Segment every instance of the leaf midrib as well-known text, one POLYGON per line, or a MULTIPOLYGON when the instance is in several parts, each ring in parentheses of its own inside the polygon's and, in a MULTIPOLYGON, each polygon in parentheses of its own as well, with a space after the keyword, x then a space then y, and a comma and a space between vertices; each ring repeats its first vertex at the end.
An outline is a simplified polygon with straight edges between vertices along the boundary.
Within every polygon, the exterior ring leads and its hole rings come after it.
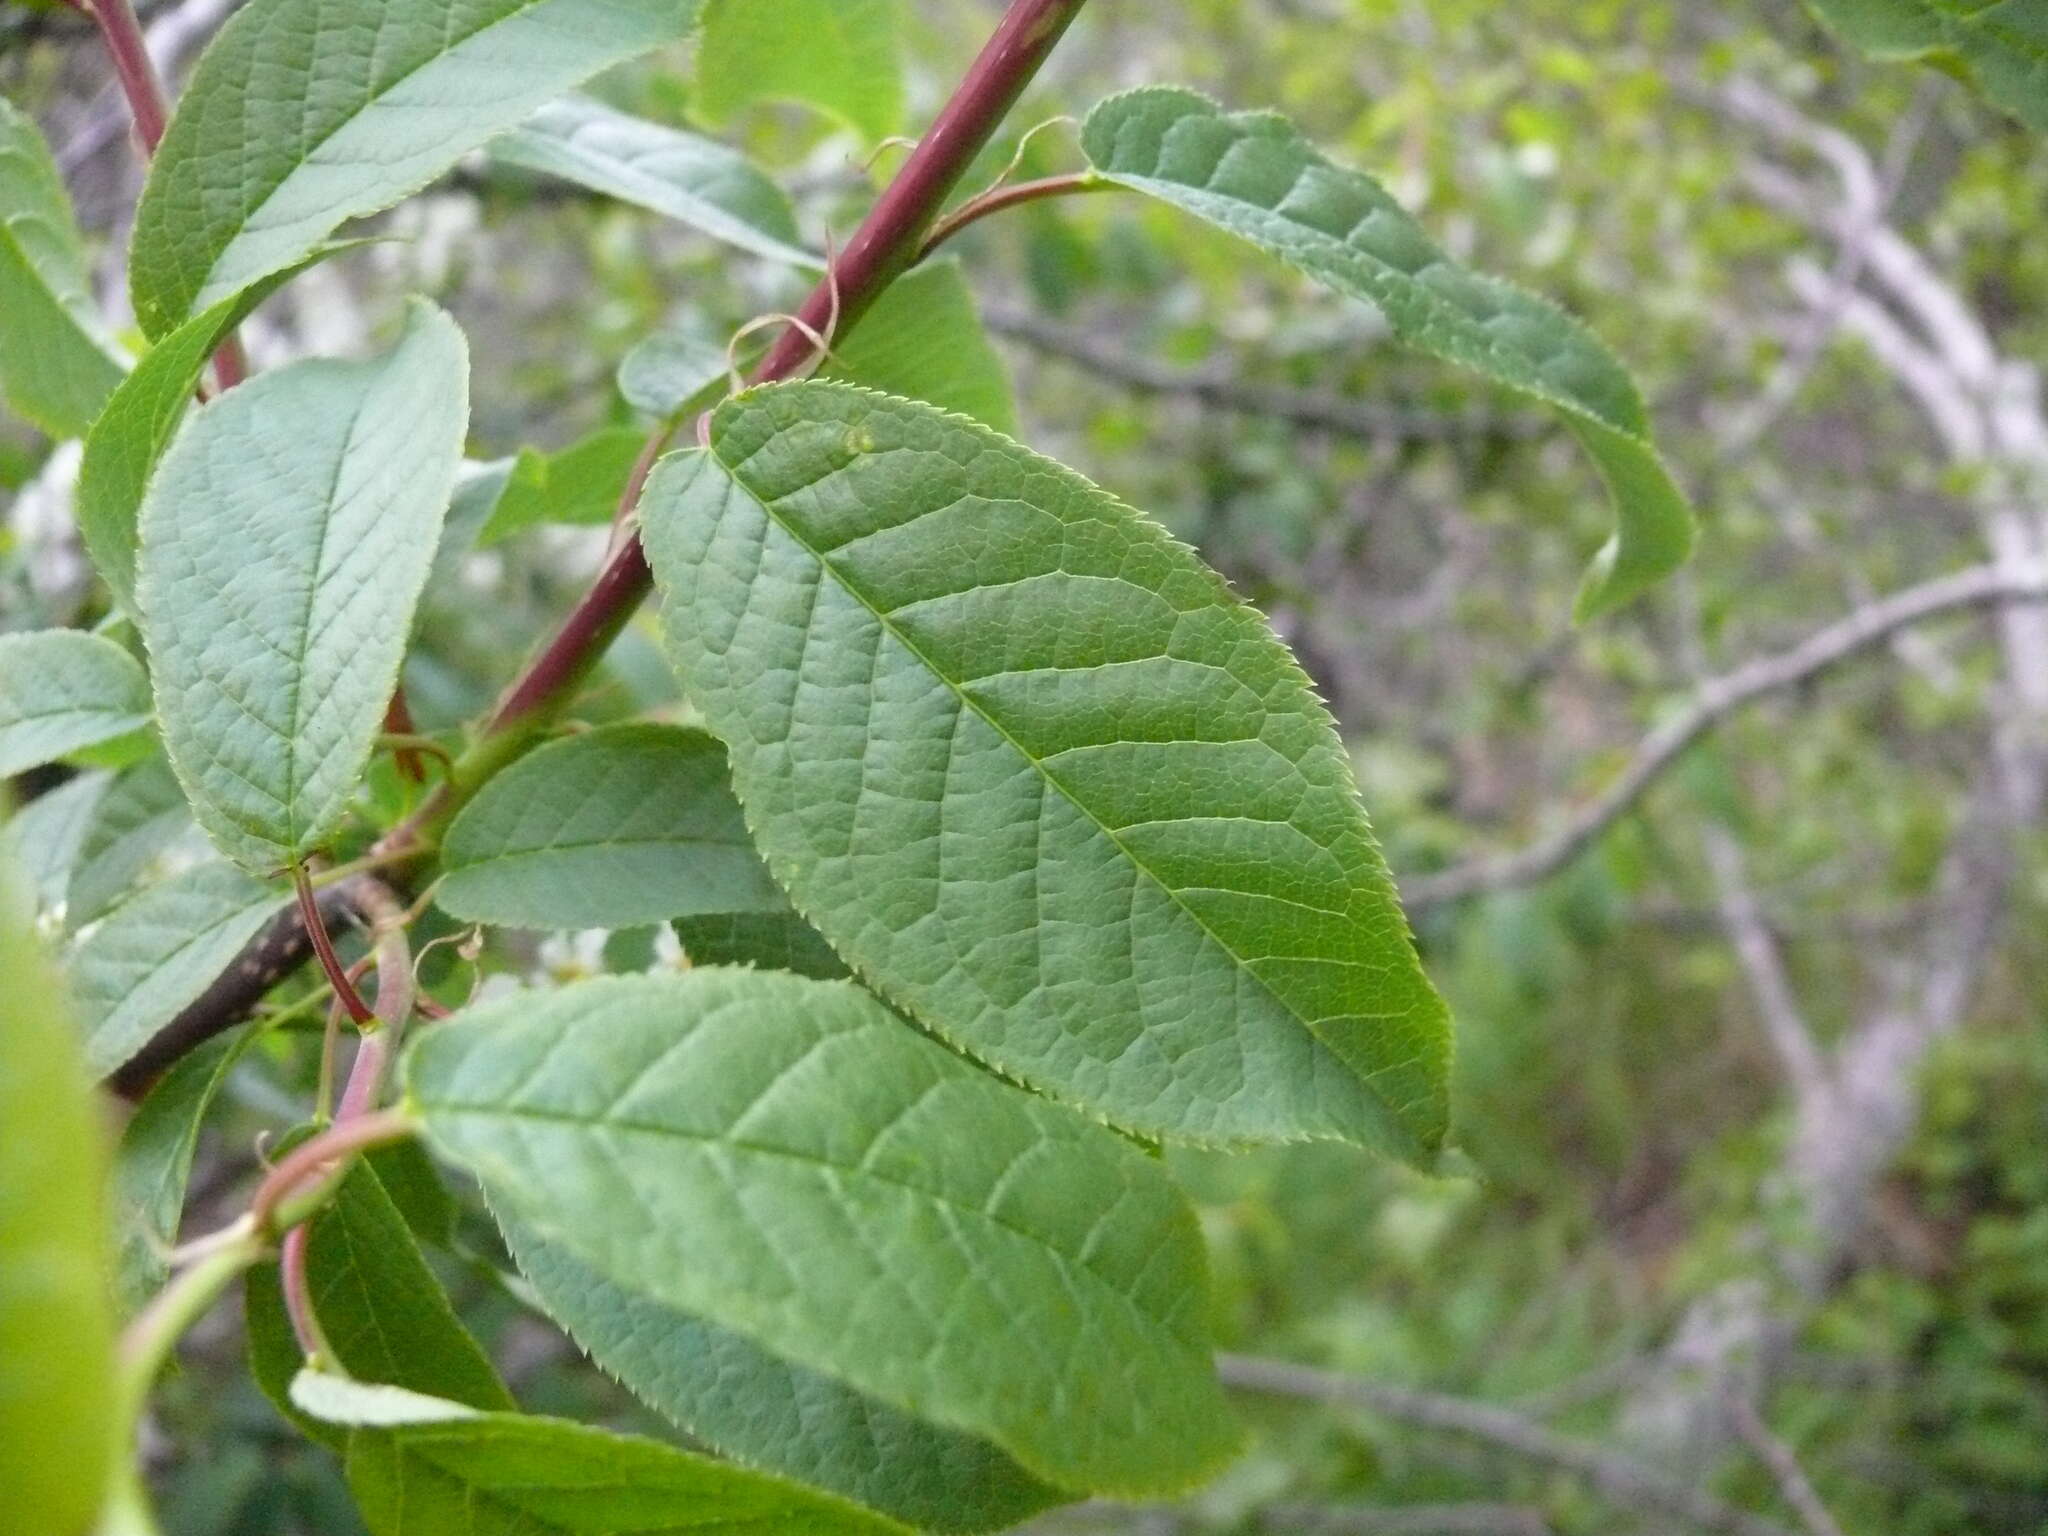
MULTIPOLYGON (((1313 1023, 1251 968, 1253 963, 1237 952, 1113 831, 1092 807, 1082 802, 1039 758, 1033 755, 891 621, 890 617, 844 572, 840 570, 743 478, 738 469, 718 455, 716 444, 709 450, 734 485, 741 487, 752 501, 875 619, 876 623, 952 693, 962 709, 976 715, 1105 837, 1137 871, 1161 890, 1171 903, 1228 957, 1251 984, 1268 997, 1349 1075, 1356 1079, 1389 1114, 1405 1139, 1421 1141, 1408 1125, 1402 1110, 1390 1102, 1373 1083, 1373 1078, 1394 1070, 1427 1064, 1418 1055, 1363 1072, 1320 1036, 1313 1023)), ((1345 1018, 1407 1019, 1413 1010, 1379 1014, 1346 1014, 1345 1018)))
MULTIPOLYGON (((656 1138, 666 1138, 815 1167, 851 1180, 863 1180, 904 1191, 931 1204, 975 1218, 1012 1234, 1049 1254, 1064 1272, 1078 1271, 1111 1296, 1122 1308, 1162 1334, 1178 1349, 1190 1347, 1169 1321, 1148 1311, 1084 1258, 1066 1253, 1044 1238, 985 1208, 973 1206, 953 1196, 863 1167, 852 1166, 791 1148, 768 1145, 716 1133, 691 1131, 668 1125, 609 1117, 580 1116, 566 1112, 525 1106, 512 1110, 499 1105, 423 1101, 431 1111, 488 1118, 521 1119, 588 1129, 597 1127, 656 1138)), ((1131 1193, 1128 1185, 1120 1183, 1111 1211, 1131 1193)), ((1055 1145, 1043 1135, 1033 1146, 1055 1145)))

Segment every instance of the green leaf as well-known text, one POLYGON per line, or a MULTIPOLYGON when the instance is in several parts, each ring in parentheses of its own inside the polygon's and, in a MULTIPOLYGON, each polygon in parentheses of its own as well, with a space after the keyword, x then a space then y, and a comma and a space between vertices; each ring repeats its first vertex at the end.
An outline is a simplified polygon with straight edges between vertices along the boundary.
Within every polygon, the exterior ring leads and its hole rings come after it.
POLYGON ((1017 432, 1016 409, 1007 368, 984 332, 972 294, 955 260, 925 263, 896 279, 835 351, 824 374, 961 413, 1013 436, 1017 432))
POLYGON ((1184 89, 1159 87, 1115 95, 1094 107, 1082 129, 1083 149, 1101 176, 1198 216, 1293 265, 1337 291, 1375 305, 1399 340, 1559 409, 1607 481, 1616 506, 1617 532, 1597 555, 1577 597, 1576 615, 1582 622, 1632 599, 1683 563, 1693 543, 1692 514, 1655 452, 1642 399, 1627 372, 1583 326, 1555 306, 1500 280, 1473 274, 1453 264, 1403 209, 1368 175, 1331 164, 1284 118, 1272 113, 1225 113, 1212 101, 1184 89))
POLYGON ((613 521, 625 484, 645 442, 645 434, 634 427, 603 429, 552 455, 529 447, 522 448, 475 542, 488 547, 527 527, 542 523, 600 525, 613 521))
POLYGON ((145 333, 161 338, 187 317, 308 255, 345 220, 387 209, 432 181, 465 155, 598 71, 687 34, 695 0, 359 0, 338 9, 322 0, 251 0, 221 29, 199 62, 153 161, 136 216, 129 268, 135 311, 145 333))
POLYGON ((665 459, 642 502, 646 544, 662 592, 664 637, 689 695, 729 747, 735 786, 772 873, 864 980, 949 1041, 1037 1087, 1143 1133, 1212 1142, 1335 1136, 1423 1157, 1444 1133, 1449 1032, 1444 1008, 1420 970, 1340 741, 1305 676, 1258 615, 1159 527, 1063 467, 962 418, 844 386, 809 382, 754 390, 719 407, 704 450, 665 459))
POLYGON ((292 1384, 293 1399, 305 1411, 351 1427, 347 1475, 372 1536, 733 1536, 800 1533, 804 1536, 909 1536, 902 1526, 790 1484, 648 1441, 553 1419, 482 1413, 433 1397, 305 1372, 292 1384))
POLYGON ((193 867, 130 898, 85 936, 69 964, 90 1068, 99 1077, 120 1067, 227 969, 249 940, 292 899, 283 889, 258 882, 229 865, 215 861, 193 867))
POLYGON ((821 268, 821 259, 802 247, 790 203, 776 183, 738 151, 701 136, 622 113, 588 97, 572 96, 546 106, 489 146, 492 159, 561 178, 663 215, 751 253, 804 268, 821 268))
POLYGON ((451 319, 416 299, 397 347, 371 362, 307 361, 258 376, 194 412, 164 457, 142 506, 138 591, 166 747, 200 824, 222 850, 254 872, 276 869, 319 847, 341 821, 381 726, 454 482, 467 418, 467 348, 451 319))
POLYGON ((148 680, 141 665, 123 647, 104 637, 75 630, 48 630, 0 636, 0 778, 8 777, 95 746, 129 736, 149 725, 151 711, 148 680))
POLYGON ((449 827, 442 846, 443 878, 435 899, 459 919, 527 928, 627 928, 683 914, 786 911, 787 903, 760 863, 729 785, 723 745, 702 731, 646 722, 627 722, 549 742, 492 778, 449 827))
POLYGON ((993 1442, 1038 1477, 1062 1487, 1139 1495, 1183 1488, 1217 1465, 1234 1441, 1207 1351, 1205 1261, 1192 1213, 1159 1166, 1108 1131, 988 1076, 917 1033, 853 984, 716 968, 669 976, 609 977, 474 1008, 417 1039, 407 1056, 406 1089, 436 1149, 474 1172, 498 1211, 627 1291, 740 1334, 796 1363, 938 1425, 993 1442))
POLYGON ((0 865, 19 869, 40 910, 51 913, 64 907, 79 853, 99 803, 114 782, 112 773, 101 771, 79 775, 32 800, 0 825, 0 865))
POLYGON ((114 1186, 117 1243, 114 1274, 116 1298, 124 1314, 132 1314, 163 1284, 168 1272, 168 1255, 177 1240, 187 1187, 203 1121, 217 1093, 257 1032, 251 1027, 216 1037, 178 1060, 153 1087, 125 1128, 115 1155, 114 1186))
POLYGON ((134 589, 138 514, 150 477, 191 402, 203 369, 219 345, 273 290, 305 268, 349 246, 330 243, 298 263, 224 299, 182 325, 151 349, 116 389, 86 438, 77 487, 77 516, 81 537, 95 566, 122 608, 135 613, 134 589))
POLYGON ((82 437, 122 377, 122 366, 100 337, 83 246, 58 170, 32 119, 0 97, 0 391, 20 414, 55 437, 82 437))
POLYGON ((121 773, 98 800, 81 839, 65 895, 65 925, 74 932, 103 915, 149 874, 152 865, 184 837, 193 826, 192 814, 166 758, 155 755, 121 773))
POLYGON ((698 108, 715 125, 745 106, 764 101, 793 101, 833 115, 873 143, 900 131, 903 114, 903 83, 897 43, 897 0, 707 0, 697 58, 698 108))
POLYGON ((0 1114, 0 1480, 8 1530, 43 1533, 83 1533, 93 1521, 114 1447, 115 1404, 113 1330, 106 1285, 108 1229, 100 1116, 62 1009, 59 980, 30 935, 28 910, 12 871, 0 869, 0 1114))
POLYGON ((694 1317, 610 1282, 569 1253, 504 1222, 510 1250, 544 1306, 601 1368, 696 1438, 730 1457, 825 1487, 926 1531, 983 1532, 1007 1526, 1064 1499, 986 1441, 922 1421, 826 1376, 783 1359, 740 1333, 694 1317))
MULTIPOLYGON (((307 1276, 313 1307, 339 1368, 360 1380, 404 1388, 483 1411, 517 1407, 482 1351, 457 1318, 394 1200, 373 1167, 361 1160, 351 1168, 332 1202, 314 1220, 307 1239, 307 1276)), ((280 1296, 278 1265, 271 1263, 250 1271, 245 1294, 254 1374, 281 1411, 338 1451, 345 1449, 347 1435, 321 1419, 304 1416, 290 1399, 289 1387, 304 1361, 280 1296)))
POLYGON ((1947 69, 2037 132, 2048 132, 2048 11, 2036 0, 1979 0, 1972 4, 1951 0, 1807 0, 1816 16, 1853 46, 1872 57, 1888 61, 1923 61, 1947 69))
POLYGON ((654 332, 635 346, 620 363, 617 380, 621 395, 637 410, 662 418, 673 417, 713 385, 723 382, 729 373, 725 349, 700 336, 676 329, 654 332))
POLYGON ((851 974, 823 937, 797 914, 788 912, 713 914, 675 919, 672 924, 686 955, 694 966, 745 965, 792 972, 824 980, 838 979, 851 974))

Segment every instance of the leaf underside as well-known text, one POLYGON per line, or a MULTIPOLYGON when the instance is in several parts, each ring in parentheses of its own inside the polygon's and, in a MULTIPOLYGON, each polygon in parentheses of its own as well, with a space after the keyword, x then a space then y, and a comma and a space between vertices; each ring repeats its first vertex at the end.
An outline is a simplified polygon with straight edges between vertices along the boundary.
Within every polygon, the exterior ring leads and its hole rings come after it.
POLYGON ((501 1215, 634 1295, 738 1333, 780 1356, 939 1425, 993 1442, 1040 1478, 1066 1488, 1135 1494, 1182 1488, 1213 1468, 1234 1443, 1205 1345, 1205 1262, 1192 1214, 1161 1168, 1108 1131, 989 1077, 908 1027, 855 986, 758 971, 706 969, 680 975, 600 978, 472 1009, 417 1039, 407 1056, 406 1089, 437 1149, 472 1171, 501 1215))
POLYGON ((1420 1158, 1442 1137, 1450 1034, 1444 1008, 1421 971, 1331 721, 1286 649, 1190 550, 1074 473, 958 416, 844 386, 813 382, 760 389, 726 402, 712 419, 710 448, 665 459, 643 499, 644 538, 663 594, 663 633, 687 693, 730 748, 734 783, 771 871, 860 976, 949 1041, 1053 1095, 1145 1133, 1217 1143, 1333 1136, 1420 1158))
POLYGON ((1284 118, 1274 113, 1227 113, 1202 95, 1179 88, 1154 87, 1112 96, 1092 109, 1081 132, 1084 151, 1100 175, 1195 215, 1247 241, 1342 293, 1376 306, 1401 341, 1559 409, 1606 480, 1616 506, 1617 531, 1596 557, 1579 593, 1575 613, 1583 621, 1628 601, 1684 563, 1694 537, 1691 511, 1652 446, 1641 396, 1625 370, 1580 323, 1546 301, 1502 281, 1471 273, 1453 263, 1371 176, 1331 164, 1284 118))
POLYGON ((141 665, 112 639, 75 630, 44 630, 0 636, 0 780, 75 753, 129 736, 149 725, 151 713, 148 680, 141 665))

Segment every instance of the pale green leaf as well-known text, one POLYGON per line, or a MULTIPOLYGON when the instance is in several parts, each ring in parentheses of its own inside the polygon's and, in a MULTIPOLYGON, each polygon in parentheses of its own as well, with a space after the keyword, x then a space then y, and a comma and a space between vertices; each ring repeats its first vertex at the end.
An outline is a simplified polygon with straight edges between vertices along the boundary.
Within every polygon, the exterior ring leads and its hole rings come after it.
POLYGON ((656 331, 635 346, 620 363, 617 380, 621 395, 636 409, 657 417, 672 417, 712 386, 726 380, 730 368, 724 348, 703 337, 679 330, 656 331))
POLYGON ((64 899, 66 926, 75 931, 100 917, 138 884, 146 882, 156 864, 168 854, 184 854, 184 843, 197 841, 190 810, 168 761, 159 754, 123 771, 97 802, 80 842, 64 899))
POLYGON ((100 801, 115 780, 109 771, 83 773, 37 797, 7 818, 0 828, 0 864, 20 870, 41 911, 54 912, 63 909, 78 856, 100 801))
POLYGON ((81 537, 94 564, 121 606, 133 614, 138 514, 150 477, 185 413, 209 358, 240 322, 275 289, 304 268, 348 246, 328 245, 303 261, 221 301, 182 325, 150 350, 114 392, 86 438, 77 489, 77 517, 81 537))
POLYGON ((188 1184, 202 1124, 212 1102, 256 1032, 251 1028, 217 1036, 178 1060, 150 1090, 124 1130, 116 1151, 113 1183, 116 1224, 115 1293, 123 1312, 133 1314, 162 1284, 168 1272, 168 1256, 177 1238, 188 1184))
POLYGON ((72 1536, 89 1529, 114 1447, 115 1405, 113 1331, 106 1281, 108 1224, 100 1111, 80 1063, 56 975, 30 935, 28 911, 12 870, 0 869, 0 1130, 0 1491, 0 1521, 9 1530, 48 1536, 72 1536))
POLYGON ((841 120, 872 143, 899 131, 903 115, 903 83, 897 42, 898 0, 707 0, 697 58, 698 107, 713 124, 722 123, 738 109, 762 101, 790 101, 813 107, 841 120))
POLYGON ((1337 1136, 1421 1158, 1444 1133, 1450 1027, 1419 965, 1332 722, 1282 643, 1188 548, 1075 473, 957 416, 844 386, 814 382, 757 389, 719 407, 709 448, 665 459, 642 502, 646 544, 663 596, 663 633, 688 694, 729 747, 735 786, 770 868, 804 914, 868 983, 950 1041, 1043 1090, 1145 1133, 1212 1142, 1337 1136))
POLYGON ((1849 0, 1808 0, 1809 9, 1850 44, 1876 59, 1926 61, 1961 76, 1986 97, 2036 131, 2048 133, 2048 7, 2039 0, 1849 0))
POLYGON ((777 1479, 657 1444, 560 1420, 503 1413, 485 1413, 417 1392, 307 1372, 292 1382, 292 1400, 300 1411, 348 1428, 348 1477, 372 1536, 782 1536, 909 1536, 904 1527, 777 1479))
POLYGON ((1158 1164, 1081 1116, 999 1082, 920 1035, 855 986, 763 971, 711 969, 666 976, 608 977, 477 1007, 419 1037, 408 1054, 406 1090, 436 1148, 476 1174, 498 1211, 631 1293, 738 1333, 787 1359, 935 1424, 995 1443, 1037 1477, 1064 1488, 1146 1495, 1186 1486, 1217 1466, 1235 1440, 1207 1354, 1204 1257, 1192 1213, 1158 1164))
POLYGON ((104 637, 75 630, 46 630, 0 636, 0 779, 133 734, 149 724, 151 710, 148 680, 141 665, 119 645, 104 637))
POLYGON ((646 722, 627 722, 574 735, 546 744, 492 778, 449 827, 440 852, 445 873, 435 898, 447 912, 460 919, 528 928, 627 928, 686 914, 784 911, 788 905, 755 854, 730 787, 722 744, 702 731, 646 722))
POLYGON ((233 963, 244 946, 291 898, 282 888, 261 883, 229 865, 216 861, 194 867, 146 889, 121 904, 83 938, 69 965, 85 1038, 86 1063, 97 1077, 120 1067, 233 963))
POLYGON ((319 0, 250 0, 229 20, 204 53, 159 147, 137 211, 129 268, 136 315, 146 333, 160 338, 192 314, 305 257, 346 220, 385 209, 423 187, 467 154, 598 71, 685 35, 694 16, 694 0, 355 0, 340 8, 319 0))
POLYGON ((723 1454, 844 1495, 926 1531, 963 1532, 1001 1529, 1066 1497, 1038 1481, 986 1441, 924 1422, 822 1374, 786 1360, 740 1333, 676 1310, 610 1282, 575 1257, 505 1222, 510 1250, 544 1306, 600 1367, 693 1436, 723 1454))
POLYGON ((922 264, 894 281, 835 350, 824 374, 966 414, 1009 435, 1017 432, 1015 403, 1006 365, 985 335, 972 294, 956 262, 949 259, 922 264))
POLYGON ((123 375, 121 364, 101 337, 93 304, 86 256, 58 170, 31 118, 0 97, 0 390, 20 414, 55 437, 82 437, 123 375))
POLYGON ((805 268, 821 267, 820 259, 802 247, 789 200, 769 177, 742 154, 712 139, 622 113, 588 97, 572 96, 543 107, 512 132, 493 141, 489 150, 494 160, 550 174, 673 219, 753 254, 805 268))
POLYGON ((138 594, 166 747, 200 823, 223 852, 257 872, 276 870, 320 846, 341 820, 373 747, 407 642, 413 612, 432 562, 458 464, 467 417, 467 363, 462 334, 442 312, 416 299, 396 348, 370 362, 307 361, 256 377, 193 413, 165 454, 142 506, 138 594))
POLYGON ((1694 524, 1689 508, 1656 454, 1640 394, 1626 371, 1580 323, 1546 301, 1499 280, 1474 274, 1454 265, 1392 197, 1369 176, 1328 162, 1286 119, 1272 113, 1228 113, 1195 92, 1159 86, 1113 96, 1094 107, 1082 129, 1083 148, 1101 176, 1179 207, 1288 262, 1333 289, 1376 306, 1398 339, 1423 352, 1460 365, 1560 410, 1609 484, 1617 515, 1617 531, 1596 557, 1577 598, 1576 613, 1582 621, 1627 601, 1681 565, 1690 551, 1694 524))
POLYGON ((485 548, 537 523, 600 525, 613 521, 624 486, 646 440, 643 431, 628 427, 603 429, 551 455, 529 447, 521 449, 475 541, 485 548))
POLYGON ((673 919, 672 925, 688 959, 695 965, 746 965, 788 971, 830 981, 850 974, 824 937, 794 912, 785 912, 713 914, 673 919))

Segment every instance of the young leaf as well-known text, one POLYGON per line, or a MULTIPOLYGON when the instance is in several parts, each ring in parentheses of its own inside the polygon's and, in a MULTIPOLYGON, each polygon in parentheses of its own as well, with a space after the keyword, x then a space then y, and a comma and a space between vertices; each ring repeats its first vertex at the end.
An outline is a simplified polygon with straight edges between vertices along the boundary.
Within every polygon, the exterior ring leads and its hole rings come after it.
POLYGON ((758 1536, 785 1532, 805 1536, 911 1536, 904 1528, 823 1494, 642 1439, 557 1420, 504 1413, 485 1414, 428 1395, 303 1372, 292 1385, 292 1399, 303 1412, 348 1427, 348 1478, 372 1536, 758 1536))
POLYGON ((822 980, 842 979, 851 973, 822 936, 795 912, 711 914, 673 919, 671 925, 692 965, 740 965, 788 971, 822 980))
POLYGON ((296 273, 348 246, 332 243, 302 261, 224 299, 182 325, 152 348, 112 394, 86 438, 77 487, 77 521, 86 550, 122 608, 135 613, 134 588, 138 513, 151 475, 191 401, 204 367, 222 341, 267 296, 296 273))
POLYGON ((600 1367, 694 1437, 747 1465, 763 1467, 839 1493, 926 1531, 973 1532, 1004 1528, 1067 1497, 1032 1477, 986 1440, 930 1424, 822 1374, 781 1358, 749 1338, 612 1283, 567 1252, 503 1221, 508 1245, 543 1305, 600 1367))
POLYGON ((380 729, 453 485, 467 419, 466 348, 455 324, 425 301, 414 301, 403 338, 391 352, 367 362, 303 361, 250 380, 194 413, 164 456, 143 505, 138 593, 166 746, 200 823, 222 851, 257 873, 275 869, 320 846, 341 819, 380 729))
POLYGON ((1338 291, 1376 306, 1398 338, 1419 350, 1465 367, 1560 410, 1608 483, 1617 511, 1617 531, 1597 555, 1577 597, 1576 615, 1582 622, 1628 601, 1681 565, 1692 547, 1693 516, 1650 442, 1646 411, 1631 377, 1579 322, 1533 294, 1455 266, 1372 177, 1328 162, 1286 119, 1271 113, 1226 113, 1205 97, 1179 88, 1146 88, 1111 97, 1094 107, 1082 128, 1083 149, 1101 176, 1185 210, 1267 251, 1338 291))
POLYGON ((460 158, 601 69, 684 36, 694 15, 694 0, 361 0, 338 9, 320 0, 253 0, 231 17, 202 56, 154 159, 136 215, 129 275, 137 318, 147 335, 161 338, 190 315, 305 257, 345 220, 388 208, 432 181, 460 158))
POLYGON ((19 870, 40 911, 51 912, 63 907, 81 848, 98 805, 115 780, 109 771, 83 773, 36 798, 0 824, 0 864, 19 870))
POLYGON ((1960 75, 1985 97, 2036 131, 2048 133, 2048 13, 2029 0, 2010 0, 2006 3, 1956 4, 1949 0, 1807 0, 1813 13, 1847 42, 1873 58, 1889 61, 1926 61, 1960 75))
POLYGON ((0 97, 0 390, 20 414, 55 437, 82 437, 121 378, 123 368, 99 337, 85 253, 58 170, 31 118, 0 97))
MULTIPOLYGON (((450 1400, 476 1411, 517 1407, 485 1355, 458 1319, 393 1199, 371 1164, 360 1160, 348 1173, 331 1204, 315 1218, 307 1239, 307 1279, 315 1313, 336 1357, 330 1364, 359 1379, 450 1400)), ((340 1452, 347 1437, 325 1421, 300 1414, 288 1391, 304 1360, 281 1299, 277 1264, 252 1269, 246 1284, 245 1301, 254 1375, 279 1409, 340 1452)))
POLYGON ((729 785, 723 745, 705 732, 646 722, 628 722, 581 733, 544 745, 490 780, 450 826, 442 847, 443 878, 436 897, 443 909, 462 920, 544 929, 633 927, 684 914, 785 911, 787 904, 755 853, 729 785))
POLYGON ((529 447, 521 449, 475 541, 486 548, 525 528, 540 523, 602 525, 613 521, 625 483, 643 447, 646 435, 637 428, 603 429, 556 453, 548 454, 529 447))
POLYGON ((588 97, 570 96, 541 108, 516 129, 490 143, 490 154, 495 160, 560 177, 609 196, 659 213, 753 254, 804 268, 822 267, 821 259, 802 247, 789 201, 778 186, 743 155, 714 140, 622 113, 588 97))
POLYGON ((74 1533, 90 1528, 114 1448, 114 1350, 106 1284, 108 1227, 98 1109, 77 1058, 74 1033, 63 1013, 58 979, 30 935, 29 915, 12 870, 0 869, 0 1086, 0 1489, 4 1489, 6 1527, 23 1533, 74 1533))
POLYGON ((282 888, 261 884, 229 865, 217 861, 199 865, 148 888, 120 905, 83 939, 69 965, 84 1033, 87 1064, 97 1077, 121 1066, 232 963, 245 945, 291 898, 282 888))
POLYGON ((154 861, 187 834, 194 824, 181 787, 164 756, 155 755, 123 771, 97 802, 79 845, 65 897, 67 927, 74 932, 102 916, 145 876, 154 861))
POLYGON ((729 365, 723 348, 704 338, 679 330, 664 330, 653 333, 635 346, 620 363, 617 380, 621 394, 635 409, 656 417, 673 417, 709 387, 726 379, 729 365))
POLYGON ((1449 1023, 1418 963, 1331 720, 1286 649, 1189 549, 1076 474, 984 428, 922 405, 817 382, 753 390, 719 407, 706 450, 665 459, 643 499, 644 537, 663 596, 663 634, 688 693, 729 747, 735 786, 772 873, 863 979, 951 1042, 1049 1093, 1144 1133, 1213 1142, 1336 1136, 1420 1158, 1439 1142, 1445 1126, 1449 1023))
POLYGON ((46 630, 0 636, 0 778, 8 777, 86 749, 132 735, 149 724, 151 711, 148 680, 141 665, 121 646, 104 637, 75 630, 46 630))
POLYGON ((498 1211, 629 1292, 736 1332, 792 1361, 935 1424, 994 1442, 1038 1478, 1062 1487, 1141 1495, 1184 1487, 1217 1465, 1234 1443, 1204 1339, 1205 1262, 1192 1214, 1161 1168, 1110 1132, 982 1073, 908 1027, 859 988, 769 972, 713 969, 668 976, 608 977, 478 1007, 418 1038, 407 1056, 406 1087, 435 1147, 477 1175, 498 1211))
POLYGON ((964 414, 1013 436, 1017 430, 1015 403, 1006 366, 986 336, 970 290, 956 262, 949 259, 923 264, 895 280, 843 343, 837 344, 824 373, 891 394, 922 401, 964 414))
POLYGON ((132 1314, 162 1285, 167 1273, 169 1252, 175 1243, 201 1127, 214 1098, 257 1031, 247 1028, 214 1038, 175 1063, 148 1093, 123 1132, 116 1152, 114 1174, 117 1243, 114 1279, 117 1300, 124 1314, 132 1314))
POLYGON ((712 124, 722 123, 738 109, 762 101, 794 101, 834 115, 872 143, 899 131, 903 110, 903 88, 896 36, 898 0, 707 0, 697 57, 698 107, 712 124))

